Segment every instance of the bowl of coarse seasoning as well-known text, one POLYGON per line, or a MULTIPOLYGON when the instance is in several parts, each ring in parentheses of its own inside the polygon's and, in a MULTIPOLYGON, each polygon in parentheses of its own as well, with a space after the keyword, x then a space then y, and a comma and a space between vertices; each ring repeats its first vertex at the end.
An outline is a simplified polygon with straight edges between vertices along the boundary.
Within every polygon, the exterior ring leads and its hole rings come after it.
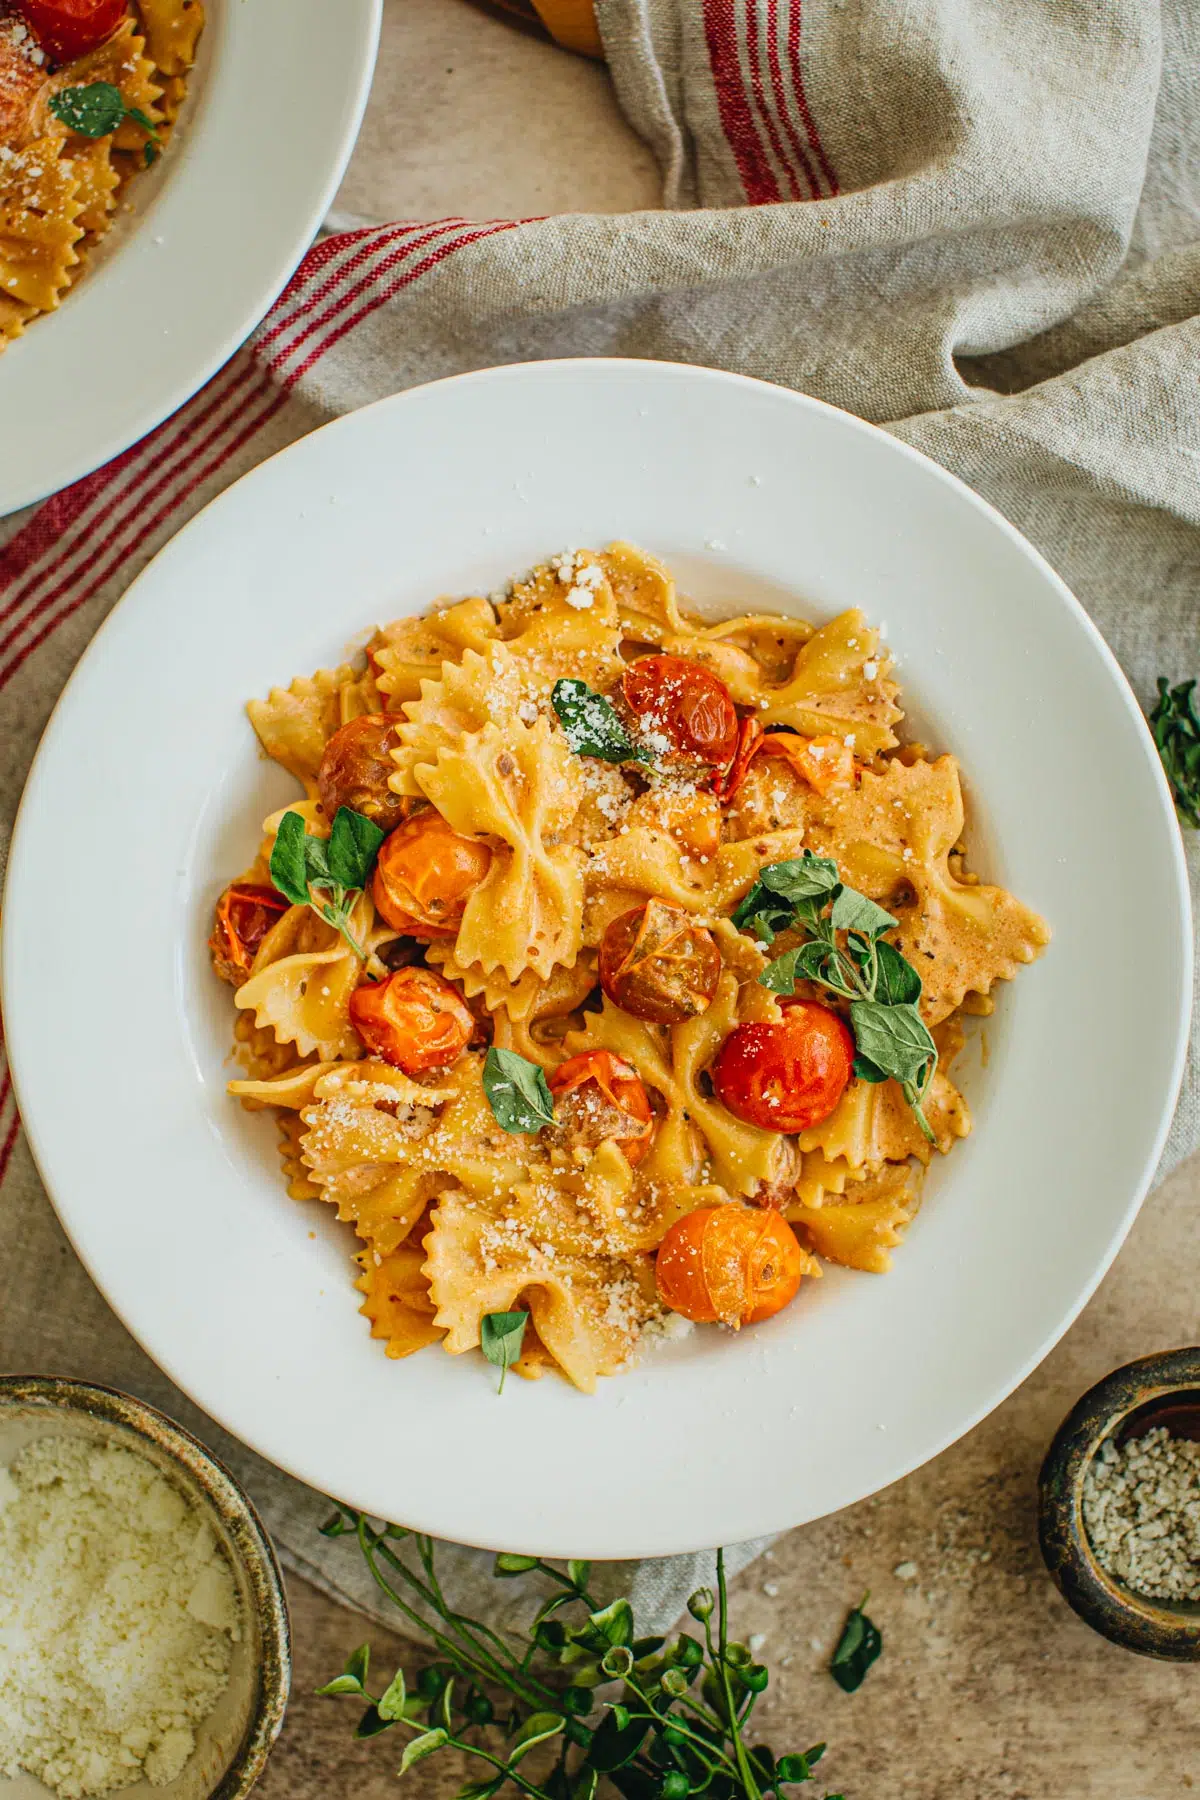
POLYGON ((290 1640, 281 1575, 267 1534, 245 1494, 224 1467, 194 1437, 148 1405, 111 1389, 55 1378, 0 1376, 0 1800, 78 1800, 119 1790, 129 1800, 240 1800, 253 1788, 282 1725, 290 1686, 290 1640))
POLYGON ((1110 1640, 1140 1654, 1176 1661, 1200 1661, 1200 1345, 1144 1357, 1112 1372, 1081 1398, 1055 1435, 1042 1468, 1039 1485, 1039 1534, 1044 1558, 1063 1595, 1080 1617, 1110 1640))

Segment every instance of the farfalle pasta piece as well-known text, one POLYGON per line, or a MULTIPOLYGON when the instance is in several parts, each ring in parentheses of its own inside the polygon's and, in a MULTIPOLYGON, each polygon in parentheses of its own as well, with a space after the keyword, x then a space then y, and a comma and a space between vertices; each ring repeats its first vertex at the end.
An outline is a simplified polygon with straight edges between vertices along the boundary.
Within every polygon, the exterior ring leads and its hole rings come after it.
POLYGON ((495 1046, 515 1051, 550 1071, 561 1061, 561 1035, 567 1021, 597 985, 596 955, 584 950, 571 968, 556 964, 545 982, 532 970, 526 970, 514 984, 500 969, 486 975, 475 964, 464 968, 456 961, 453 945, 437 944, 430 946, 426 959, 449 979, 459 985, 468 999, 481 999, 493 1021, 495 1046))
POLYGON ((509 597, 498 604, 497 613, 509 653, 523 666, 531 696, 544 705, 556 681, 563 677, 581 680, 600 692, 615 683, 624 666, 620 653, 621 634, 617 604, 605 571, 605 559, 583 549, 539 567, 524 581, 514 583, 509 597))
POLYGON ((373 678, 348 664, 333 670, 318 671, 313 677, 297 677, 287 689, 273 688, 265 700, 251 700, 246 711, 266 754, 302 781, 311 799, 316 797, 316 780, 326 743, 340 726, 363 713, 379 710, 378 699, 372 706, 373 678))
POLYGON ((521 730, 523 706, 536 716, 534 675, 516 661, 505 644, 497 640, 480 651, 467 650, 459 663, 445 662, 438 679, 420 681, 420 698, 402 703, 396 729, 398 747, 391 752, 397 768, 388 785, 398 794, 421 798, 425 792, 417 773, 418 768, 433 765, 441 751, 455 749, 466 736, 477 734, 490 725, 504 732, 521 730))
POLYGON ((69 158, 60 158, 61 136, 37 138, 19 153, 0 148, 0 294, 21 306, 40 311, 54 310, 79 260, 76 248, 84 229, 79 216, 84 207, 80 176, 69 158))
POLYGON ((931 1025, 958 1008, 968 992, 987 995, 995 979, 1011 979, 1021 965, 1032 962, 1051 936, 1043 920, 1006 890, 955 876, 949 857, 962 836, 964 811, 957 761, 949 755, 907 766, 894 759, 881 774, 865 772, 856 791, 829 794, 812 808, 807 837, 809 848, 836 859, 845 880, 888 908, 898 918, 897 945, 923 977, 922 1014, 931 1025))
POLYGON ((288 1196, 294 1200, 305 1201, 321 1198, 321 1190, 313 1180, 302 1159, 301 1142, 304 1131, 303 1121, 296 1112, 281 1112, 277 1115, 280 1160, 288 1196))
POLYGON ((144 28, 146 50, 160 76, 175 78, 185 75, 194 64, 198 41, 205 24, 205 12, 200 0, 138 0, 138 8, 144 28))
MULTIPOLYGON (((279 1042, 294 1044, 300 1057, 315 1054, 323 1060, 354 1059, 362 1055, 362 1045, 349 1020, 349 998, 364 976, 362 963, 340 932, 317 917, 310 907, 291 907, 268 932, 259 949, 249 978, 234 995, 236 1007, 251 1012, 258 1026, 271 1028, 279 1042)), ((351 912, 349 930, 368 949, 379 934, 373 932, 374 911, 368 896, 360 894, 351 912)))
POLYGON ((966 1101, 939 1065, 922 1104, 936 1141, 933 1145, 925 1138, 898 1083, 891 1080, 875 1084, 856 1079, 848 1085, 833 1113, 825 1121, 798 1135, 801 1152, 820 1151, 831 1164, 843 1159, 852 1170, 878 1171, 885 1162, 901 1161, 912 1155, 927 1164, 935 1148, 944 1154, 972 1128, 966 1101))
POLYGON ((891 1250, 898 1246, 917 1209, 917 1195, 909 1167, 887 1166, 881 1173, 849 1189, 845 1199, 814 1209, 795 1203, 784 1210, 804 1243, 819 1256, 840 1265, 872 1273, 886 1273, 891 1267, 891 1250))
MULTIPOLYGON (((757 834, 754 838, 720 844, 712 855, 690 855, 670 833, 652 824, 634 824, 599 847, 585 870, 589 894, 611 888, 632 896, 627 906, 646 898, 658 898, 696 913, 727 913, 741 900, 765 865, 801 856, 806 840, 802 829, 757 834)), ((595 924, 589 911, 588 941, 610 921, 595 924)))
POLYGON ((371 1321, 371 1337, 384 1340, 388 1357, 400 1359, 441 1340, 443 1332, 434 1322, 428 1280, 423 1271, 425 1252, 419 1244, 404 1244, 384 1256, 368 1249, 356 1257, 362 1272, 353 1286, 365 1296, 359 1311, 371 1321))
MULTIPOLYGON (((79 204, 76 221, 91 241, 98 238, 109 229, 120 181, 105 140, 84 140, 74 139, 68 156, 64 152, 64 161, 68 159, 77 183, 76 192, 79 204)), ((72 280, 79 274, 77 265, 72 280)))
POLYGON ((481 653, 500 632, 493 608, 486 599, 476 596, 454 604, 437 606, 429 614, 396 620, 380 628, 368 645, 368 655, 377 673, 378 688, 389 710, 398 710, 402 702, 420 700, 423 681, 440 679, 444 665, 457 663, 467 651, 481 653))
POLYGON ((579 803, 580 781, 576 759, 543 718, 503 733, 493 723, 462 737, 455 747, 439 750, 435 764, 418 766, 414 772, 425 795, 459 833, 498 840, 487 875, 467 901, 455 945, 455 957, 462 965, 478 965, 486 974, 500 968, 513 983, 529 968, 547 980, 555 964, 573 966, 582 944, 583 883, 580 852, 563 840, 579 803))
MULTIPOLYGON (((103 82, 116 86, 127 109, 140 111, 153 127, 163 123, 158 104, 162 90, 156 78, 155 64, 146 53, 146 39, 140 35, 132 18, 127 18, 104 43, 58 70, 52 84, 57 90, 103 82)), ((131 152, 141 162, 147 141, 146 131, 136 121, 125 118, 110 139, 114 152, 131 152)))
POLYGON ((508 1202, 494 1212, 463 1198, 446 1194, 434 1210, 425 1266, 436 1308, 435 1323, 446 1330, 445 1349, 456 1354, 477 1347, 484 1315, 523 1308, 529 1310, 540 1341, 564 1373, 582 1392, 593 1393, 599 1376, 615 1373, 632 1355, 643 1323, 655 1308, 653 1273, 649 1259, 622 1259, 608 1255, 592 1221, 557 1188, 523 1183, 508 1202))
POLYGON ((616 541, 598 558, 615 598, 623 636, 636 644, 661 645, 667 635, 682 633, 688 629, 689 621, 679 609, 674 576, 659 559, 626 542, 616 541))

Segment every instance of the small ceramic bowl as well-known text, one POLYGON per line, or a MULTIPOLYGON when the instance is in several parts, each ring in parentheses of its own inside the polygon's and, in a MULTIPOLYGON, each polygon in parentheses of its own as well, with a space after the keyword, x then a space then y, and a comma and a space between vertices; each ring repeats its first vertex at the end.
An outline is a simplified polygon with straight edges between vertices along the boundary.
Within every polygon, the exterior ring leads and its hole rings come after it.
MULTIPOLYGON (((282 1726, 291 1684, 290 1633, 281 1574, 270 1540, 251 1503, 225 1467, 189 1433, 147 1404, 111 1389, 64 1379, 0 1375, 0 1466, 6 1465, 27 1442, 50 1435, 71 1434, 133 1450, 159 1469, 210 1524, 227 1557, 241 1604, 242 1638, 235 1646, 229 1683, 212 1714, 196 1729, 197 1747, 182 1772, 167 1786, 152 1787, 144 1781, 120 1790, 124 1800, 242 1800, 254 1786, 282 1726)), ((29 1774, 0 1779, 0 1800, 45 1800, 47 1790, 29 1774)))
POLYGON ((1164 1426, 1175 1436, 1200 1441, 1200 1345, 1143 1357, 1112 1372, 1083 1396, 1061 1426, 1047 1453, 1039 1479, 1039 1537, 1047 1566, 1068 1603, 1091 1626, 1113 1642, 1141 1654, 1166 1660, 1200 1661, 1200 1603, 1157 1600, 1137 1594, 1101 1566, 1088 1540, 1081 1505, 1086 1471, 1103 1443, 1113 1437, 1119 1444, 1142 1436, 1156 1426, 1164 1426))

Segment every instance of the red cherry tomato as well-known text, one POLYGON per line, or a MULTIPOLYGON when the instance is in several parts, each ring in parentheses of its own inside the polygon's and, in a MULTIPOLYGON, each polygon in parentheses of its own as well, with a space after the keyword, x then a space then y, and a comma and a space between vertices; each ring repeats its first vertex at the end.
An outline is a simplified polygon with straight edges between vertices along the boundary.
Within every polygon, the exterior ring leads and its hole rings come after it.
POLYGON ((622 700, 659 762, 682 767, 711 767, 723 769, 733 758, 738 741, 738 718, 729 691, 719 677, 682 657, 657 653, 637 659, 623 672, 620 690, 622 700))
POLYGON ((665 1306, 698 1323, 721 1322, 736 1328, 772 1317, 796 1296, 806 1260, 793 1231, 778 1212, 731 1204, 696 1209, 677 1220, 666 1232, 655 1259, 658 1294, 665 1306))
POLYGON ((705 1011, 715 995, 722 968, 721 955, 709 930, 697 925, 687 912, 656 899, 617 917, 606 929, 599 951, 599 976, 604 992, 618 1006, 635 1017, 662 1024, 680 1023, 705 1011))
POLYGON ((374 904, 385 921, 397 930, 426 941, 456 935, 469 897, 487 875, 492 853, 486 844, 457 833, 435 809, 421 812, 394 830, 379 849, 372 889, 374 904))
POLYGON ((836 1013, 817 1002, 799 1000, 787 1006, 782 1021, 739 1025, 726 1039, 710 1072, 719 1098, 735 1116, 757 1127, 796 1134, 822 1121, 834 1111, 851 1076, 855 1050, 852 1033, 836 1013))
POLYGON ((382 831, 390 831, 408 815, 412 801, 389 790, 388 779, 396 770, 388 750, 398 745, 394 722, 383 715, 367 714, 349 721, 332 734, 325 746, 318 773, 318 790, 323 810, 331 822, 340 807, 345 805, 371 819, 382 831))
POLYGON ((69 62, 97 48, 113 35, 128 13, 127 0, 18 0, 18 9, 43 49, 57 62, 69 62))
POLYGON ((726 771, 715 778, 712 789, 720 801, 727 802, 732 799, 744 781, 746 773, 764 736, 763 728, 753 716, 740 719, 737 745, 733 759, 726 771))
POLYGON ((456 1060, 473 1036, 476 1022, 458 991, 434 971, 421 967, 405 967, 379 983, 363 983, 350 995, 349 1020, 370 1051, 411 1076, 449 1065, 456 1060))
POLYGON ((239 987, 248 978, 255 955, 266 934, 288 908, 290 902, 273 888, 235 881, 221 895, 215 910, 214 928, 208 945, 215 971, 221 979, 239 987))
POLYGON ((639 1162, 650 1148, 653 1126, 653 1114, 645 1087, 633 1067, 607 1050, 595 1050, 569 1057, 549 1078, 549 1088, 555 1100, 556 1119, 576 1142, 594 1146, 608 1139, 616 1139, 631 1166, 639 1162))

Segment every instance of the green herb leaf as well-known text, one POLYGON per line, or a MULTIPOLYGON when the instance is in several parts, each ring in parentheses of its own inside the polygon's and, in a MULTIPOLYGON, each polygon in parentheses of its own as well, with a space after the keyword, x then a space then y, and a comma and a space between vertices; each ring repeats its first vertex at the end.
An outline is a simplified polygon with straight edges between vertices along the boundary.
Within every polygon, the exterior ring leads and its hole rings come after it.
POLYGON ((608 1606, 589 1615, 588 1625, 607 1644, 617 1646, 628 1646, 632 1644, 634 1633, 634 1621, 632 1608, 627 1598, 619 1597, 608 1606))
POLYGON ((381 1717, 390 1721, 395 1721, 404 1717, 404 1709, 408 1698, 403 1670, 398 1669, 392 1680, 376 1704, 381 1717))
POLYGON ((487 1051, 482 1074, 482 1084, 494 1117, 504 1130, 516 1134, 531 1134, 554 1122, 553 1101, 545 1074, 541 1067, 515 1052, 493 1046, 487 1051))
POLYGON ((344 889, 364 889, 372 873, 380 846, 386 834, 370 819, 348 807, 342 805, 334 818, 328 845, 328 867, 333 880, 344 889))
POLYGON ((831 919, 834 928, 856 932, 873 939, 899 922, 869 898, 848 887, 841 887, 834 898, 831 919))
POLYGON ((529 1717, 518 1732, 508 1761, 511 1768, 539 1743, 547 1741, 563 1731, 566 1721, 563 1716, 552 1712, 536 1712, 529 1717))
POLYGON ((361 1680, 349 1674, 341 1674, 314 1692, 320 1697, 335 1697, 347 1695, 363 1696, 365 1691, 361 1680))
POLYGON ((811 1768, 807 1756, 802 1754, 786 1754, 777 1761, 774 1772, 776 1779, 784 1783, 801 1783, 811 1779, 811 1768))
POLYGON ((1160 677, 1157 683, 1159 698, 1148 719, 1181 817, 1193 828, 1200 828, 1200 716, 1196 709, 1195 691, 1197 684, 1194 679, 1170 688, 1166 679, 1160 677))
POLYGON ((326 888, 333 887, 333 878, 329 863, 329 848, 328 841, 316 835, 307 835, 304 841, 305 868, 309 884, 326 888))
POLYGON ((417 1762, 445 1746, 449 1740, 447 1732, 441 1728, 436 1728, 422 1734, 411 1740, 405 1747, 398 1773, 403 1775, 417 1762))
POLYGON ((882 1069, 868 1058, 861 1055, 855 1055, 852 1067, 852 1072, 855 1077, 866 1081, 871 1084, 878 1084, 890 1079, 886 1071, 882 1069))
POLYGON ((481 1348, 486 1359, 502 1371, 498 1392, 502 1392, 507 1371, 519 1357, 529 1314, 523 1310, 488 1314, 481 1319, 481 1348))
POLYGON ((916 1005, 922 995, 922 982, 919 973, 901 952, 888 942, 882 940, 876 946, 878 972, 876 981, 875 998, 886 1006, 916 1005))
POLYGON ((653 760, 649 751, 633 742, 610 702, 581 680, 570 678, 556 680, 550 700, 573 753, 616 763, 628 761, 650 764, 653 760))
POLYGON ((280 821, 270 859, 270 871, 272 883, 292 904, 309 905, 308 878, 306 870, 306 826, 302 815, 288 810, 280 821))
POLYGON ((732 916, 733 922, 738 929, 752 934, 766 945, 770 945, 778 934, 792 925, 795 919, 795 910, 791 904, 767 889, 760 879, 749 891, 732 916))
POLYGON ((760 879, 769 890, 793 902, 830 894, 840 887, 840 878, 836 862, 831 859, 818 857, 812 852, 804 851, 801 857, 766 866, 760 871, 760 879))
POLYGON ((505 1777, 501 1774, 490 1781, 469 1783, 460 1788, 454 1797, 454 1800, 490 1800, 504 1783, 505 1777))
POLYGON ((611 1774, 626 1767, 637 1754, 646 1737, 651 1721, 646 1714, 633 1712, 624 1706, 615 1706, 604 1717, 594 1733, 588 1756, 589 1763, 601 1774, 611 1774))
POLYGON ((591 1572, 591 1563, 585 1560, 570 1559, 567 1566, 569 1578, 577 1589, 586 1588, 591 1572))
POLYGON ((497 1554, 493 1567, 493 1574, 498 1577, 513 1577, 527 1573, 537 1568, 539 1560, 535 1557, 508 1553, 497 1554))
POLYGON ((380 1714, 376 1706, 372 1703, 360 1718, 353 1734, 354 1738, 358 1740, 368 1739, 392 1728, 395 1721, 384 1719, 380 1714))
POLYGON ((918 1083, 937 1056, 936 1045, 914 1004, 886 1005, 874 1000, 855 1000, 850 1007, 851 1023, 859 1053, 889 1075, 902 1082, 918 1083))
POLYGON ((860 1686, 870 1667, 882 1652, 882 1634, 864 1611, 869 1595, 865 1595, 859 1606, 851 1610, 831 1659, 830 1672, 845 1692, 853 1692, 860 1686))
POLYGON ((771 961, 758 977, 759 984, 778 994, 791 995, 799 979, 813 980, 829 986, 838 986, 830 980, 832 959, 837 955, 826 942, 811 940, 771 961))
POLYGON ((113 133, 128 114, 120 88, 108 82, 98 82, 63 89, 49 98, 49 109, 69 130, 89 138, 98 138, 113 133))

